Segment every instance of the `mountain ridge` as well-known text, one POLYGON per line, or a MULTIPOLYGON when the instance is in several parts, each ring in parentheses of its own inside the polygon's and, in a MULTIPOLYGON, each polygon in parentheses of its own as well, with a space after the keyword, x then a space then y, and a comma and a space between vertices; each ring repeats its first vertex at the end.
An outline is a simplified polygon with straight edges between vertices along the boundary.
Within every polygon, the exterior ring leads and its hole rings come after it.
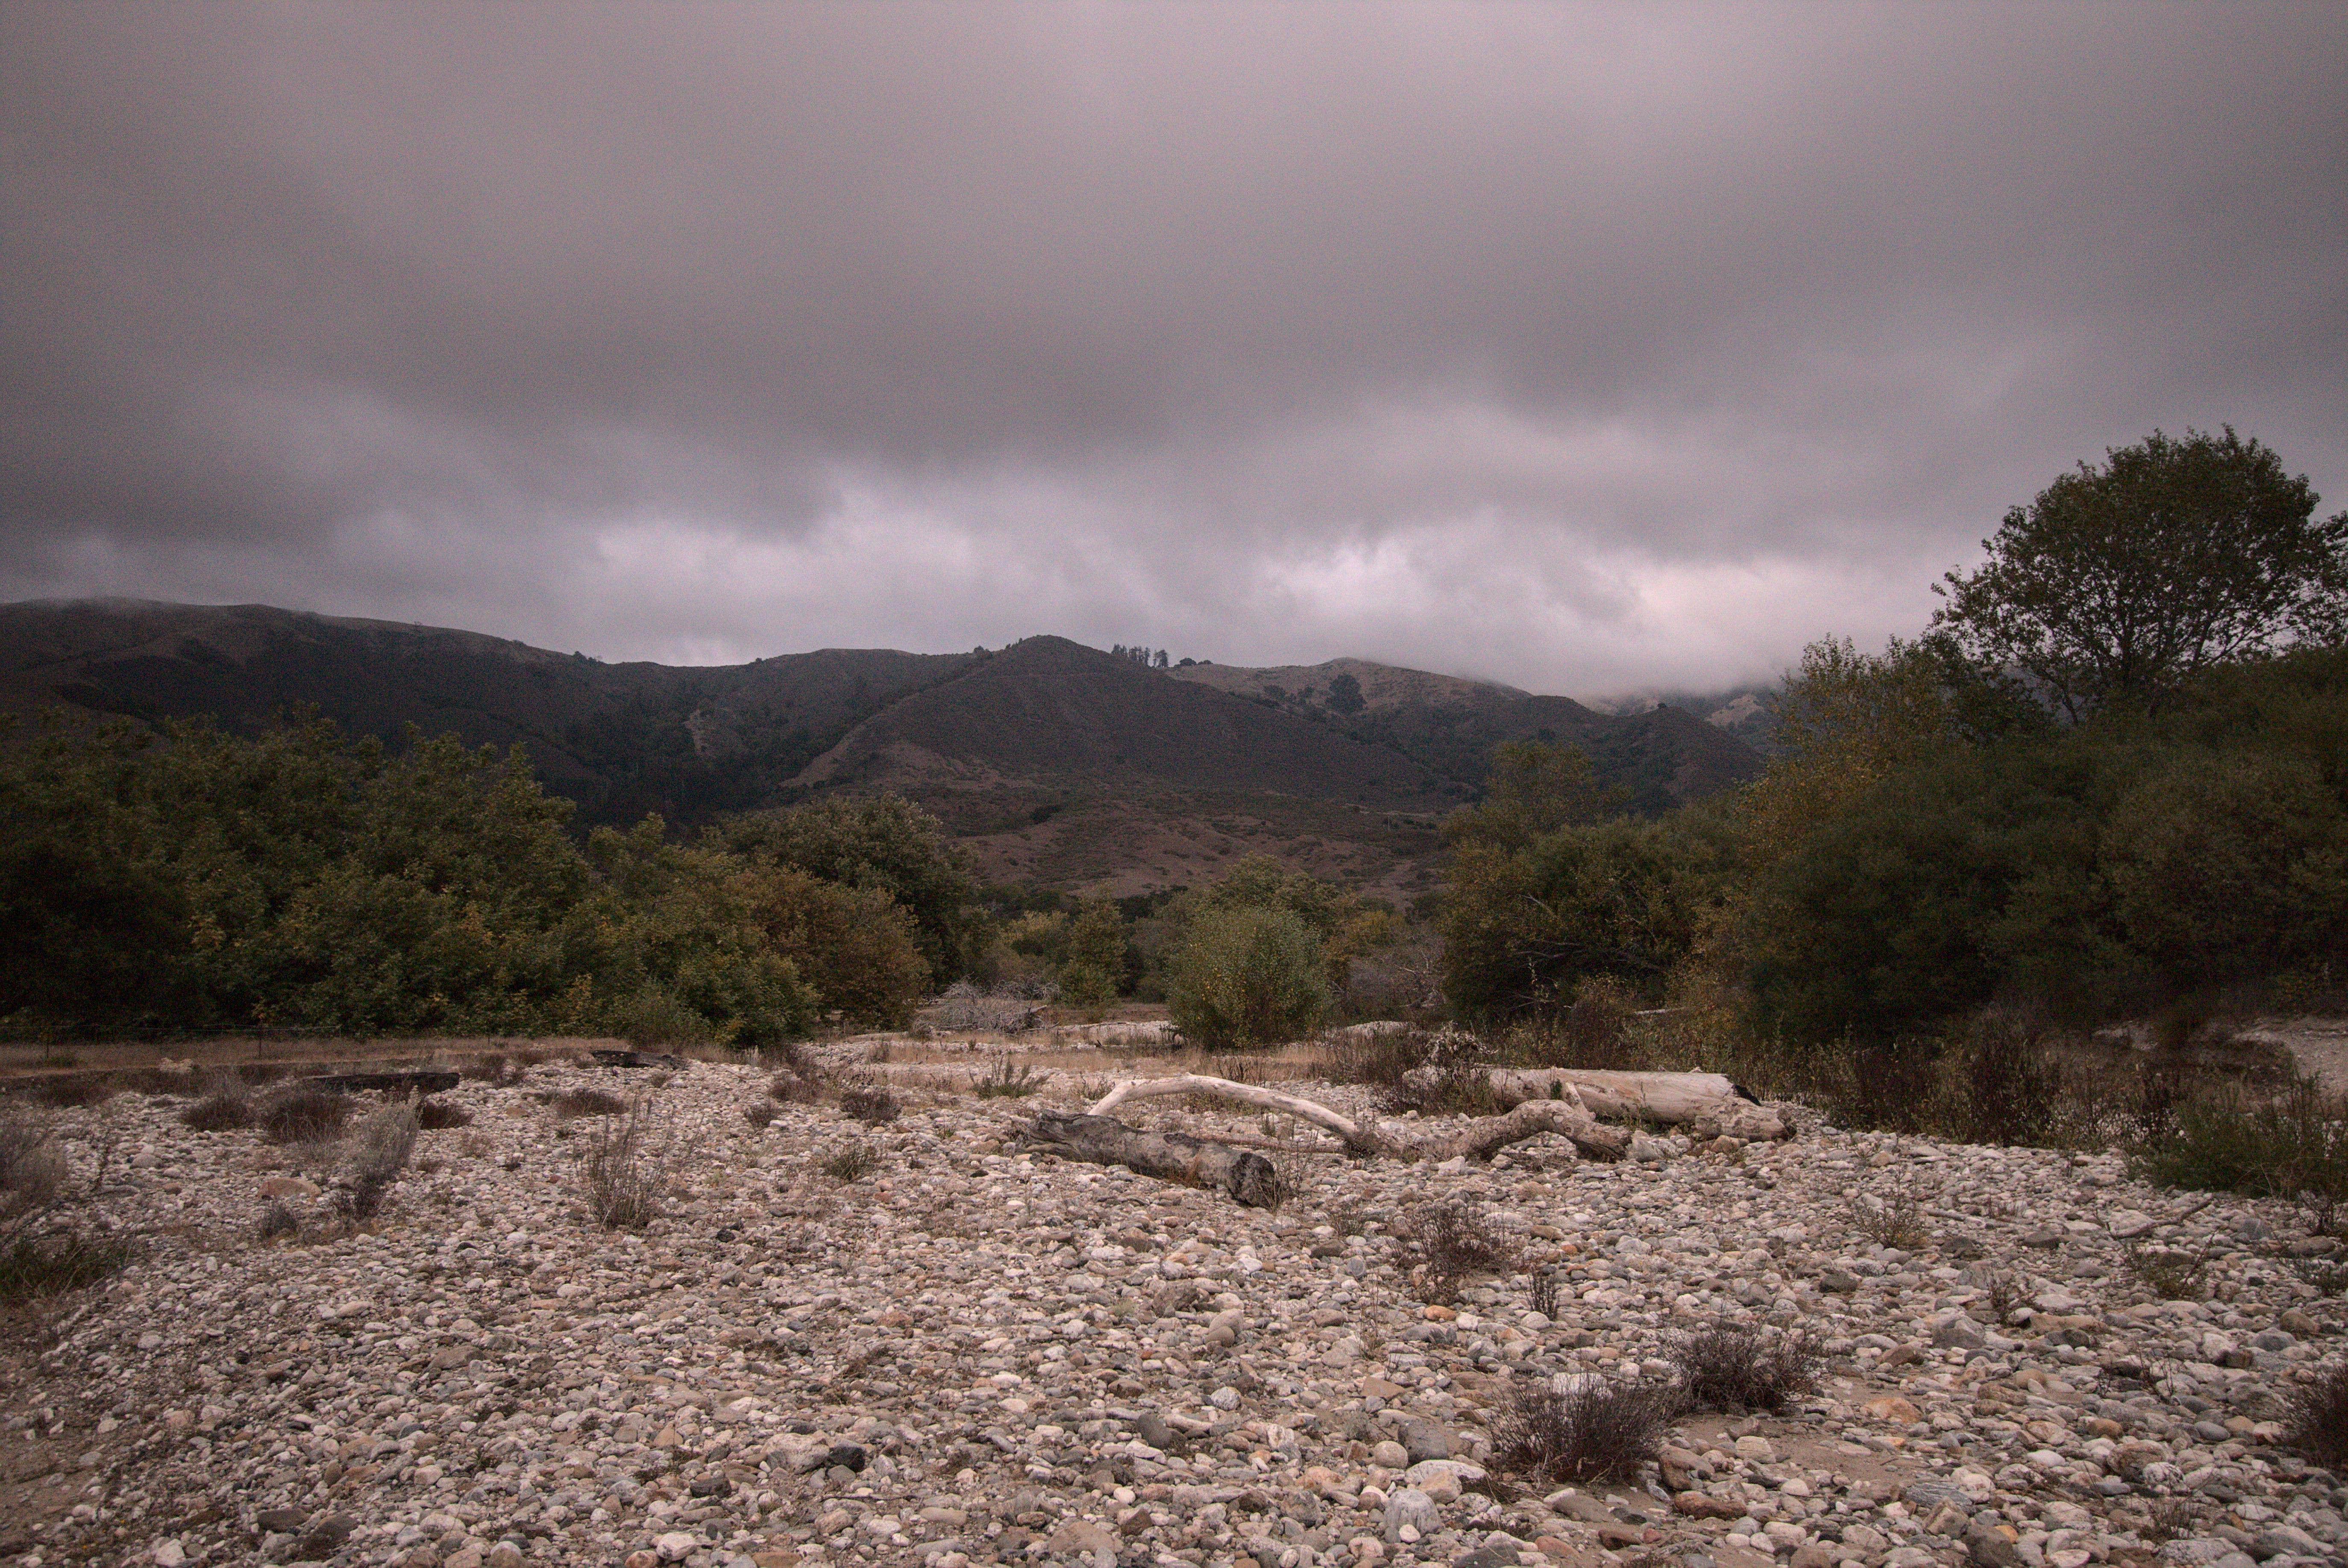
POLYGON ((1654 811, 1736 782, 1759 766, 1750 750, 1681 712, 1609 717, 1569 699, 1355 659, 1259 670, 1213 665, 1157 669, 1048 634, 968 655, 829 648, 710 667, 607 662, 461 629, 246 605, 201 606, 138 599, 0 603, 0 713, 59 708, 84 724, 114 716, 149 725, 201 716, 247 733, 302 707, 396 743, 410 723, 475 744, 523 745, 546 788, 578 801, 582 824, 629 822, 655 810, 680 827, 839 790, 895 789, 935 810, 978 854, 983 874, 1142 891, 1202 878, 1233 854, 1262 851, 1347 880, 1407 892, 1428 885, 1439 816, 1478 795, 1490 747, 1504 739, 1549 738, 1582 746, 1633 810, 1654 811))

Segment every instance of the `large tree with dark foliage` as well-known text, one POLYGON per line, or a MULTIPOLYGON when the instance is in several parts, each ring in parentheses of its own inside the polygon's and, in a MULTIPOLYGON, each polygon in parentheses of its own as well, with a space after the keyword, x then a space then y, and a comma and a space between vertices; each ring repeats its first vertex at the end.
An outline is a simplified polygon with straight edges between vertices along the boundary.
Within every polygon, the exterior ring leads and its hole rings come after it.
POLYGON ((2059 479, 2025 508, 2011 510, 1976 572, 1949 573, 1936 590, 1948 600, 1933 620, 1985 665, 2022 672, 2072 719, 2117 701, 2155 709, 2196 672, 2302 641, 2331 643, 2348 634, 2348 513, 2315 521, 2317 497, 2305 478, 2289 475, 2273 451, 2228 428, 2217 436, 2188 430, 2181 440, 2158 433, 2059 479))

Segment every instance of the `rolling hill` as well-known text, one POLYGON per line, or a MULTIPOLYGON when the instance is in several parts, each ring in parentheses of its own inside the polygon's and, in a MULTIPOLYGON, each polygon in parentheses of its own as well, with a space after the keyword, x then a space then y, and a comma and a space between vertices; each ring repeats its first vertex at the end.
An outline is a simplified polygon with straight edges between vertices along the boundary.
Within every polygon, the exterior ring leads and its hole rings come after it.
POLYGON ((469 632, 277 610, 100 600, 0 604, 0 712, 62 711, 71 723, 118 717, 147 724, 204 716, 245 731, 308 707, 355 732, 397 740, 409 724, 478 744, 525 745, 546 787, 579 801, 582 822, 628 822, 653 810, 682 827, 833 790, 895 789, 936 810, 994 879, 1132 892, 1198 882, 1237 854, 1264 851, 1320 873, 1406 896, 1432 885, 1440 815, 1478 794, 1490 746, 1502 739, 1550 738, 1582 746, 1636 810, 1656 810, 1738 781, 1758 767, 1751 749, 1685 712, 1603 715, 1567 699, 1351 659, 1292 670, 1200 665, 1160 671, 1055 636, 1034 636, 998 651, 945 655, 836 648, 716 667, 607 663, 469 632))
POLYGON ((1746 743, 1684 708, 1656 707, 1634 714, 1608 715, 1562 696, 1532 695, 1507 686, 1389 666, 1356 659, 1339 659, 1317 665, 1259 668, 1193 664, 1169 671, 1175 677, 1257 701, 1410 758, 1449 784, 1479 789, 1487 777, 1491 748, 1504 741, 1542 740, 1574 745, 1589 754, 1601 779, 1622 791, 1632 810, 1653 814, 1742 781, 1758 770, 1758 758, 1746 743))

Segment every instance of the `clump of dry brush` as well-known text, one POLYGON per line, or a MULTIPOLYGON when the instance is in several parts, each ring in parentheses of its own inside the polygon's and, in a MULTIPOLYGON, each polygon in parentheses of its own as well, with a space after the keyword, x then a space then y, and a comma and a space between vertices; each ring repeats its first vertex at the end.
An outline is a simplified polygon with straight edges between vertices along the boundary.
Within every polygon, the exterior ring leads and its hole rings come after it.
POLYGON ((1774 1332, 1722 1325, 1685 1336, 1671 1347, 1666 1357, 1675 1365, 1686 1401, 1698 1407, 1740 1414, 1749 1410, 1780 1411, 1794 1398, 1815 1390, 1824 1358, 1818 1338, 1805 1328, 1774 1332))
POLYGON ((1557 1483, 1634 1479, 1641 1466, 1658 1454, 1663 1432, 1684 1408, 1680 1387, 1663 1381, 1613 1383, 1587 1373, 1570 1380, 1566 1387, 1540 1387, 1519 1390, 1498 1424, 1498 1462, 1504 1470, 1557 1483))
POLYGON ((412 1102, 385 1106, 363 1121, 351 1140, 349 1161, 341 1189, 336 1195, 336 1207, 348 1221, 361 1223, 374 1217, 412 1156, 418 1131, 418 1109, 412 1102))
POLYGON ((650 1151, 644 1106, 641 1102, 621 1116, 602 1123, 591 1139, 581 1165, 590 1214, 600 1224, 613 1230, 643 1230, 657 1216, 660 1173, 650 1151))
POLYGON ((1430 1304, 1444 1305, 1457 1300, 1461 1284, 1473 1275, 1506 1273, 1513 1267, 1519 1253, 1511 1239, 1496 1227, 1479 1207, 1457 1200, 1418 1207, 1404 1218, 1396 1227, 1393 1246, 1395 1264, 1418 1282, 1421 1296, 1430 1304))

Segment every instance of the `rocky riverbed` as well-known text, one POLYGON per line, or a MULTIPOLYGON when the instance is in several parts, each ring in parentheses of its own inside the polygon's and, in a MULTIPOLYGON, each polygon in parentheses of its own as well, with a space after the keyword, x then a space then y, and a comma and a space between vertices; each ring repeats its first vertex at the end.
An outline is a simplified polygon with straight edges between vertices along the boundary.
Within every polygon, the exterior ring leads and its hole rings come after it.
MULTIPOLYGON (((673 1074, 551 1064, 442 1093, 471 1123, 428 1132, 381 1214, 357 1231, 330 1220, 335 1150, 181 1126, 182 1099, 134 1093, 50 1113, 80 1183, 104 1181, 66 1214, 135 1234, 137 1260, 108 1284, 15 1325, 0 1373, 0 1560, 23 1563, 727 1565, 1036 1562, 1102 1564, 1641 1563, 1719 1568, 2165 1563, 2229 1567, 2343 1561, 2348 1490, 2278 1445, 2288 1399, 2337 1353, 2343 1303, 2312 1284, 2329 1246, 2291 1205, 2166 1193, 2132 1181, 2118 1160, 1837 1132, 1795 1107, 1786 1143, 1643 1140, 1639 1161, 1591 1164, 1547 1137, 1483 1164, 1435 1168, 1282 1155, 1292 1196, 1274 1213, 1123 1172, 1020 1154, 1015 1133, 1038 1100, 908 1089, 898 1119, 868 1130, 828 1104, 788 1103, 754 1126, 768 1075, 747 1065, 695 1063, 673 1074), (1778 1415, 1691 1414, 1637 1483, 1560 1488, 1498 1467, 1512 1390, 1579 1377, 1660 1378, 1675 1337, 1718 1320, 1807 1326, 1829 1357, 1817 1390, 1778 1415), (587 1217, 580 1157, 611 1119, 560 1115, 559 1095, 589 1087, 647 1101, 662 1170, 659 1217, 643 1233, 604 1231, 587 1217), (1396 1264, 1391 1236, 1416 1210, 1446 1200, 1474 1205, 1519 1248, 1519 1273, 1474 1279, 1447 1305, 1396 1264), (302 1233, 263 1240, 257 1222, 272 1202, 295 1213, 302 1233), (824 1165, 860 1143, 878 1158, 847 1181, 824 1165), (1555 1315, 1534 1311, 1536 1274, 1555 1277, 1555 1315)), ((1133 1119, 1282 1140, 1281 1121, 1152 1103, 1133 1119)), ((1358 1112, 1362 1090, 1286 1085, 1358 1112)))

